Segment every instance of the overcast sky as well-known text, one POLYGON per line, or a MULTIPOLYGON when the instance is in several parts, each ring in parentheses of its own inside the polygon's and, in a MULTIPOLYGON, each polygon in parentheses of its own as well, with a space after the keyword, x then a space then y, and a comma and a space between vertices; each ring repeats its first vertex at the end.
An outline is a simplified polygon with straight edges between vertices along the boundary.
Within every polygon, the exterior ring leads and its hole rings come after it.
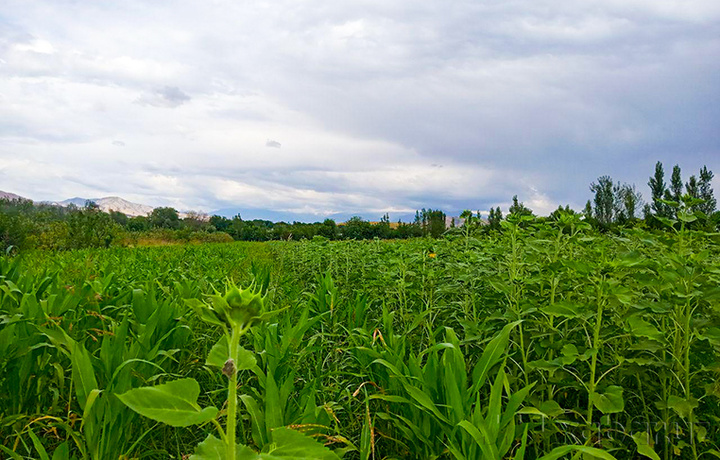
POLYGON ((587 186, 601 174, 634 184, 648 197, 647 181, 657 160, 682 166, 685 180, 705 165, 720 176, 720 0, 451 1, 432 0, 304 1, 164 0, 70 1, 3 0, 0 9, 0 189, 38 200, 118 195, 135 202, 200 210, 241 209, 245 218, 272 212, 287 219, 315 220, 330 215, 361 215, 376 221, 384 211, 397 216, 426 206, 454 213, 464 208, 487 210, 491 205, 506 208, 514 194, 541 215, 563 204, 580 210, 591 195, 587 186))

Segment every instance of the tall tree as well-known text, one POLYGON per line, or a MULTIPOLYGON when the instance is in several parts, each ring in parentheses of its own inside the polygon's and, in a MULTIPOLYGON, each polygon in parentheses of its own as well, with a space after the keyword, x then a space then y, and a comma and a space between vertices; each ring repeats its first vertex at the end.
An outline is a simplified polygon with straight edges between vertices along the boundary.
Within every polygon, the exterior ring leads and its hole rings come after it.
POLYGON ((585 219, 591 219, 593 216, 592 204, 591 200, 587 200, 586 204, 583 211, 583 215, 585 219))
POLYGON ((616 213, 615 220, 621 220, 632 221, 636 219, 637 215, 643 204, 642 201, 642 196, 640 192, 636 190, 635 185, 623 184, 618 183, 615 187, 615 197, 616 213))
POLYGON ((525 206, 523 202, 519 202, 517 195, 514 195, 512 199, 513 203, 509 208, 509 212, 508 217, 512 216, 516 217, 527 216, 533 216, 532 210, 525 206))
POLYGON ((670 196, 673 201, 680 202, 683 194, 683 183, 681 175, 681 169, 678 165, 674 165, 672 173, 670 187, 670 196))
POLYGON ((500 228, 500 223, 503 217, 500 207, 498 207, 495 209, 491 207, 489 212, 488 221, 489 228, 496 230, 500 228))
POLYGON ((696 176, 693 174, 685 185, 686 194, 694 198, 699 198, 699 191, 698 182, 696 176))
POLYGON ((716 208, 717 202, 714 196, 714 192, 711 185, 714 176, 713 172, 708 170, 706 165, 700 171, 700 175, 698 183, 698 198, 705 200, 704 202, 698 206, 698 209, 708 216, 714 213, 716 208))
POLYGON ((606 175, 598 178, 597 183, 593 182, 590 186, 590 190, 595 194, 594 201, 594 216, 598 223, 604 226, 610 225, 613 221, 616 207, 615 204, 615 196, 612 178, 606 175))
POLYGON ((668 217, 668 207, 658 200, 663 200, 666 189, 666 184, 664 178, 664 171, 662 162, 658 161, 655 166, 655 171, 654 176, 650 177, 648 184, 651 190, 652 202, 651 207, 655 214, 660 217, 668 217))

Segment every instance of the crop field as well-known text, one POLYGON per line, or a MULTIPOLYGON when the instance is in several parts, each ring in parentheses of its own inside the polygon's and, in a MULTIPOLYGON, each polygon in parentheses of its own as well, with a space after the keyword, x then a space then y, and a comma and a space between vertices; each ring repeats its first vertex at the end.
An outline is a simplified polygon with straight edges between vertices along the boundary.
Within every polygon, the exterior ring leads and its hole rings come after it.
POLYGON ((529 459, 544 458, 691 459, 720 457, 720 237, 683 228, 659 233, 636 229, 618 235, 600 234, 571 218, 540 224, 503 222, 502 231, 475 237, 459 232, 447 238, 398 241, 324 241, 237 243, 27 253, 0 259, 0 458, 80 459, 185 458, 196 459, 529 459))

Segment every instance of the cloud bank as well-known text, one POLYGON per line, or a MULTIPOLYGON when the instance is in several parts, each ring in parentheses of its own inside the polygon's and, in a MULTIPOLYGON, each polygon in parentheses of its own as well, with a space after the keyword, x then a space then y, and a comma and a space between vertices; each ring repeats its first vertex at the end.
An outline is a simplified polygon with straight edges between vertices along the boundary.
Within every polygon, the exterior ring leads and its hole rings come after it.
POLYGON ((685 178, 705 164, 720 175, 720 3, 708 1, 593 0, 571 4, 549 0, 426 2, 364 0, 350 4, 327 1, 234 2, 229 0, 157 2, 5 1, 0 19, 0 189, 43 200, 112 194, 143 203, 209 211, 218 209, 269 210, 290 220, 359 214, 375 219, 385 212, 404 214, 425 206, 451 211, 507 206, 514 194, 539 213, 547 213, 562 203, 579 209, 590 196, 588 184, 602 174, 637 185, 647 198, 647 180, 657 160, 682 166, 685 178))

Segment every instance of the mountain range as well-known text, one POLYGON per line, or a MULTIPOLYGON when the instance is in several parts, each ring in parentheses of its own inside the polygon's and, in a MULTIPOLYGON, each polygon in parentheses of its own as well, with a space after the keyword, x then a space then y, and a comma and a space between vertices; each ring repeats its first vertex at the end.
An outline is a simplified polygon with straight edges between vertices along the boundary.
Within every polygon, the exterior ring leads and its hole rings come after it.
POLYGON ((112 197, 94 198, 88 199, 77 197, 57 202, 49 203, 56 205, 66 207, 72 205, 83 207, 87 201, 91 201, 97 204, 102 211, 108 212, 113 211, 120 212, 130 217, 141 216, 146 216, 152 212, 154 207, 148 205, 133 203, 119 197, 114 196, 112 197))
MULTIPOLYGON (((346 221, 357 214, 351 213, 338 213, 325 216, 320 216, 313 214, 300 214, 292 215, 289 219, 287 212, 269 210, 254 208, 245 208, 236 207, 219 209, 206 213, 199 213, 206 216, 217 215, 231 218, 239 214, 245 219, 263 219, 275 222, 286 221, 316 222, 329 218, 339 222, 346 221)), ((91 199, 76 197, 60 201, 46 201, 41 203, 66 207, 72 205, 83 208, 88 200, 94 202, 105 212, 114 211, 120 212, 130 217, 141 216, 146 216, 152 212, 155 207, 149 205, 134 203, 117 196, 95 198, 91 199)), ((11 200, 22 200, 33 201, 25 197, 12 193, 0 191, 0 199, 11 200)), ((399 219, 405 222, 413 222, 414 214, 393 215, 393 223, 399 219)), ((179 217, 184 218, 188 216, 188 212, 179 212, 179 217)))
POLYGON ((0 199, 4 200, 17 201, 15 200, 23 201, 27 201, 28 199, 13 193, 6 192, 2 191, 0 191, 0 199))
MULTIPOLYGON (((91 201, 97 204, 102 211, 107 212, 114 211, 123 213, 130 217, 141 216, 146 216, 152 212, 154 208, 153 206, 135 203, 126 200, 116 196, 111 197, 95 198, 90 199, 77 197, 55 202, 43 202, 41 203, 52 205, 66 207, 72 205, 79 207, 84 207, 87 201, 91 201)), ((15 201, 15 200, 28 201, 32 200, 16 194, 2 191, 0 191, 0 199, 15 201)), ((180 213, 180 217, 184 217, 185 213, 180 213)))

